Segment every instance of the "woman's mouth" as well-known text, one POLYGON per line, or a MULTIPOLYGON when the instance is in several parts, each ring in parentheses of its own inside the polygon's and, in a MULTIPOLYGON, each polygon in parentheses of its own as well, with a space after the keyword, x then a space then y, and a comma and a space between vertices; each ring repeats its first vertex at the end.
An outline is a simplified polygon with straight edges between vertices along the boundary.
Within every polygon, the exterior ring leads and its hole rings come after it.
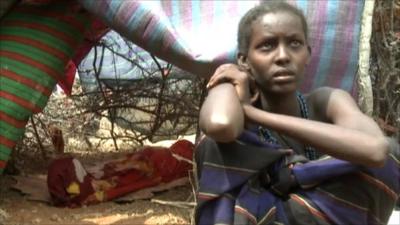
POLYGON ((279 83, 284 83, 293 82, 295 79, 296 78, 292 75, 282 75, 278 76, 276 76, 272 79, 276 82, 279 83))
POLYGON ((282 71, 275 72, 273 75, 273 80, 276 82, 282 83, 291 82, 295 80, 294 72, 286 70, 282 70, 282 71))

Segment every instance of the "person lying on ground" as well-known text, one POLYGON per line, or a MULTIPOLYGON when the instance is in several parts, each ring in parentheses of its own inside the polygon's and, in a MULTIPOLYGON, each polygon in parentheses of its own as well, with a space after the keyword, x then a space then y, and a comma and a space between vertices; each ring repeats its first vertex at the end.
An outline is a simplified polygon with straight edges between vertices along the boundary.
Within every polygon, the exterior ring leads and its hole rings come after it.
POLYGON ((60 158, 53 160, 48 169, 47 184, 52 201, 55 206, 66 207, 78 207, 84 205, 94 204, 114 199, 135 191, 169 182, 189 175, 192 165, 191 161, 193 156, 194 144, 186 140, 179 140, 168 148, 160 147, 145 147, 137 152, 126 155, 124 158, 108 162, 104 165, 99 173, 89 173, 84 167, 78 159, 71 157, 60 158))

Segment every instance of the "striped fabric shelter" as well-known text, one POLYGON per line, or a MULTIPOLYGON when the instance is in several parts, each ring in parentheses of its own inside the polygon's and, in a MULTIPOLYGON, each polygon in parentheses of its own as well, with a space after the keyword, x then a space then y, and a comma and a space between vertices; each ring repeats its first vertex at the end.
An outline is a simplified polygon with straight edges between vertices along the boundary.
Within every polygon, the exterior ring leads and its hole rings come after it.
MULTIPOLYGON (((131 40, 136 44, 163 59, 195 74, 207 76, 211 75, 215 66, 223 62, 235 62, 235 57, 237 24, 241 16, 259 1, 153 1, 79 0, 85 8, 96 15, 119 33, 131 40)), ((310 28, 310 41, 312 49, 312 57, 311 62, 306 72, 307 76, 302 90, 309 90, 313 88, 325 85, 342 88, 350 92, 354 87, 354 80, 357 68, 358 58, 358 46, 364 1, 352 0, 345 1, 337 0, 309 1, 305 0, 292 0, 288 2, 296 5, 304 11, 308 20, 310 28)))
POLYGON ((46 105, 49 97, 57 82, 63 78, 65 66, 73 55, 76 48, 80 43, 89 21, 87 13, 83 14, 73 9, 71 4, 64 2, 59 4, 38 6, 24 5, 18 6, 1 18, 0 23, 0 136, 0 174, 3 172, 12 150, 24 133, 28 119, 34 113, 41 112, 46 105))
MULTIPOLYGON (((90 21, 88 15, 74 2, 63 0, 26 0, 20 2, 43 2, 43 4, 22 5, 18 4, 0 18, 0 174, 1 174, 17 141, 22 137, 27 121, 32 114, 40 112, 45 106, 56 83, 63 78, 65 66, 77 50, 90 21)), ((133 0, 129 1, 111 0, 76 0, 83 7, 116 31, 137 45, 158 57, 183 69, 201 76, 209 76, 218 65, 224 62, 234 62, 235 56, 237 23, 242 15, 259 1, 225 1, 215 0, 211 1, 133 0)), ((310 40, 313 50, 311 62, 308 68, 303 90, 324 85, 342 88, 352 92, 357 68, 360 24, 364 1, 356 0, 323 0, 319 1, 291 0, 289 2, 298 6, 306 13, 310 26, 310 40)))

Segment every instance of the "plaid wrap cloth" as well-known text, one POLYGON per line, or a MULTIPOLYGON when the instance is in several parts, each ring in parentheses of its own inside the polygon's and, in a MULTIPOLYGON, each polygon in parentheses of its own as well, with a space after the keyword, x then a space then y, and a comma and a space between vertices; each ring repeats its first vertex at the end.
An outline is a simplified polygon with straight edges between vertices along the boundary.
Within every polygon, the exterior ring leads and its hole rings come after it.
POLYGON ((227 144, 217 143, 206 137, 199 144, 195 153, 199 179, 198 202, 195 219, 197 224, 275 224, 279 223, 290 224, 386 224, 397 200, 400 189, 400 174, 399 167, 400 151, 398 145, 394 143, 385 165, 381 168, 367 168, 329 157, 325 157, 318 160, 308 162, 304 157, 295 155, 286 155, 280 151, 280 147, 261 142, 256 134, 246 130, 236 142, 227 144), (280 184, 282 179, 275 179, 291 164, 291 172, 297 184, 285 183, 291 187, 287 188, 280 184), (281 190, 287 190, 287 193, 280 193, 281 190), (280 190, 274 190, 277 186, 280 190))

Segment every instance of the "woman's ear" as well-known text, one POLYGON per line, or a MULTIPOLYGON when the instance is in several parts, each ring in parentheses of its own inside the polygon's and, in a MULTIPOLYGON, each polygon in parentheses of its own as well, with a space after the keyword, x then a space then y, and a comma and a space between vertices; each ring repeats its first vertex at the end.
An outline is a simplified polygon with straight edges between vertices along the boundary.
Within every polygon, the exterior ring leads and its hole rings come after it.
POLYGON ((312 50, 310 45, 307 45, 308 54, 308 58, 306 64, 307 65, 308 65, 311 59, 312 50))
POLYGON ((260 95, 259 88, 257 88, 257 85, 255 79, 251 76, 249 76, 249 85, 251 97, 250 98, 250 102, 252 105, 256 103, 259 98, 260 95))
POLYGON ((254 89, 256 90, 253 90, 251 94, 252 94, 250 99, 250 103, 253 105, 257 102, 260 96, 260 94, 259 89, 254 89))
POLYGON ((237 58, 237 63, 240 69, 242 69, 248 71, 250 67, 249 66, 247 62, 247 57, 243 54, 239 52, 238 51, 237 58))

